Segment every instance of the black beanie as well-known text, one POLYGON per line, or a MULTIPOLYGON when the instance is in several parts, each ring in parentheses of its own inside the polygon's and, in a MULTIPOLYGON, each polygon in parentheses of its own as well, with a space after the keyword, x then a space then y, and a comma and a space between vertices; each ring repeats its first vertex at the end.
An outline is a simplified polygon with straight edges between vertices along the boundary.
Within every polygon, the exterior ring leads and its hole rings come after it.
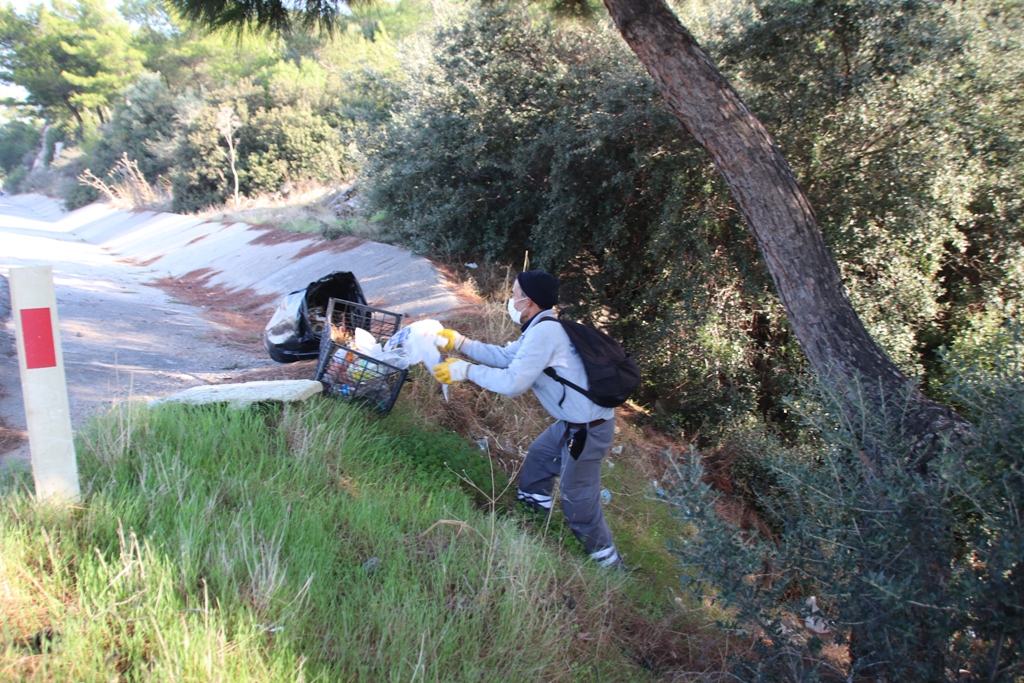
POLYGON ((549 309, 558 303, 559 280, 545 271, 537 270, 529 270, 520 273, 517 279, 524 294, 542 309, 549 309))

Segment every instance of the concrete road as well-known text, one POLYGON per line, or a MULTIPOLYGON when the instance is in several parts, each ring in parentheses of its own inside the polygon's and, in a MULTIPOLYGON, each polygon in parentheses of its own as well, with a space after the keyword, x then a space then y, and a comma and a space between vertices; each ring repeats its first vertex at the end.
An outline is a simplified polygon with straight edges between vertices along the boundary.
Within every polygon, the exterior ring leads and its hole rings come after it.
MULTIPOLYGON (((153 280, 153 269, 132 265, 68 232, 54 231, 51 219, 61 217, 54 202, 43 197, 0 197, 0 276, 0 319, 5 323, 0 334, 0 425, 18 433, 26 428, 10 310, 7 276, 10 268, 49 265, 53 268, 61 336, 73 424, 79 428, 91 415, 116 401, 132 398, 151 398, 230 376, 231 371, 274 364, 265 355, 211 342, 226 331, 201 317, 198 308, 174 301, 167 293, 148 283, 153 280)), ((27 458, 27 445, 8 432, 8 457, 27 458)))
POLYGON ((240 371, 276 365, 257 343, 233 343, 231 326, 212 322, 208 311, 184 301, 197 299, 169 294, 167 283, 189 282, 218 292, 273 300, 334 270, 354 271, 371 303, 414 316, 438 316, 460 305, 436 269, 426 261, 394 247, 355 239, 344 245, 237 224, 211 224, 187 216, 119 211, 97 204, 66 215, 55 201, 36 195, 0 196, 0 343, 0 437, 0 459, 27 458, 24 415, 6 277, 12 267, 52 265, 73 425, 77 428, 97 412, 117 401, 163 396, 195 385, 228 380, 240 371), (164 290, 154 285, 157 278, 164 278, 164 290))

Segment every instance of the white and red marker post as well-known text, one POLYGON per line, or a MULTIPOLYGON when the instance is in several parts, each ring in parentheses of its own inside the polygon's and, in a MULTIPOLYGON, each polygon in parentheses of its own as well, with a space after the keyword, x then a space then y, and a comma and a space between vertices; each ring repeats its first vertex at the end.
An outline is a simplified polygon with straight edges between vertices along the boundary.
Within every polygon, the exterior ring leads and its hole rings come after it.
POLYGON ((77 501, 81 494, 74 446, 51 266, 11 268, 9 281, 22 388, 31 453, 31 461, 37 500, 77 501))

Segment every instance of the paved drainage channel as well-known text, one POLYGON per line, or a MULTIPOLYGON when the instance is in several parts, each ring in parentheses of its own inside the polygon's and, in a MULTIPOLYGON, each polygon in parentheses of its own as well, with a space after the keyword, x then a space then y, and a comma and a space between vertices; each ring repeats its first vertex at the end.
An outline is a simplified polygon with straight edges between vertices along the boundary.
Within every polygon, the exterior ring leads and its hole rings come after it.
MULTIPOLYGON (((244 307, 230 297, 276 299, 331 271, 353 271, 371 303, 415 317, 436 317, 462 304, 430 262, 392 246, 365 241, 341 245, 238 224, 209 224, 190 217, 146 212, 119 211, 96 204, 66 215, 54 200, 35 195, 0 196, 0 275, 15 267, 52 265, 73 425, 79 427, 99 410, 126 399, 148 400, 198 385, 230 381, 244 371, 278 367, 265 353, 259 334, 271 313, 244 307), (191 277, 197 291, 209 294, 209 299, 184 294, 191 277), (158 279, 167 291, 154 286, 158 279)), ((25 424, 11 319, 5 313, 0 338, 0 444, 0 458, 25 458, 28 450, 18 437, 25 424)))
MULTIPOLYGON (((149 283, 154 275, 144 268, 122 262, 98 247, 59 233, 9 229, 0 224, 0 240, 6 244, 0 258, 0 274, 6 276, 10 268, 52 264, 72 419, 77 428, 97 412, 120 400, 156 398, 195 385, 224 381, 243 370, 274 365, 257 342, 249 348, 225 341, 231 330, 202 318, 202 309, 179 302, 149 283)), ((0 429, 0 453, 7 452, 3 459, 27 459, 29 450, 20 435, 26 426, 10 310, 8 281, 4 276, 0 298, 3 328, 0 338, 0 429)))

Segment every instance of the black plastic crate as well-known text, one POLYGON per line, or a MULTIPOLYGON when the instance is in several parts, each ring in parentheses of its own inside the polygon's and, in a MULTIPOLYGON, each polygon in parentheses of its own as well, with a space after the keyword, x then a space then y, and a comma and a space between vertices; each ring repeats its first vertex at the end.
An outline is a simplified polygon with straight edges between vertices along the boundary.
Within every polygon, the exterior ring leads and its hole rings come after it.
POLYGON ((354 336, 354 330, 358 328, 368 331, 382 345, 400 329, 402 315, 358 303, 332 298, 328 304, 326 319, 330 321, 330 326, 325 325, 321 337, 320 351, 315 379, 325 384, 325 394, 347 401, 364 403, 387 415, 391 410, 405 380, 408 371, 367 355, 347 346, 354 336))
POLYGON ((329 342, 329 346, 323 350, 315 379, 325 384, 325 393, 333 397, 352 402, 364 403, 386 415, 390 412, 398 396, 409 370, 399 368, 334 342, 329 342))
POLYGON ((360 328, 372 334, 376 341, 383 346, 401 327, 402 315, 363 304, 334 298, 328 301, 321 338, 321 354, 328 342, 343 343, 352 337, 354 328, 360 328))

